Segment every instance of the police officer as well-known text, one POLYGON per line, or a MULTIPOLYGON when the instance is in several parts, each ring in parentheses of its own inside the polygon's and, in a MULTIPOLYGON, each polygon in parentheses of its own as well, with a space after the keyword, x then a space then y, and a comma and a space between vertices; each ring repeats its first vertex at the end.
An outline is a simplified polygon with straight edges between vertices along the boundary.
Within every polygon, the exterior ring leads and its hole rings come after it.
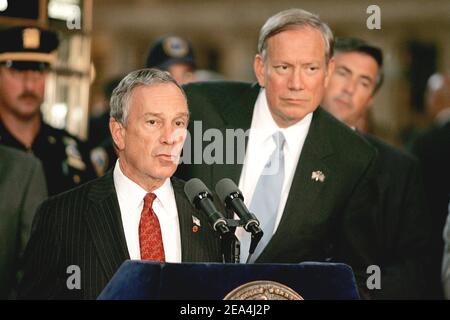
POLYGON ((180 37, 173 35, 169 35, 157 39, 152 45, 148 53, 146 60, 146 68, 155 68, 169 72, 180 85, 186 84, 195 80, 195 76, 196 64, 193 49, 190 43, 186 40, 180 37))
POLYGON ((40 107, 44 99, 46 76, 51 64, 55 57, 54 52, 60 44, 56 33, 35 27, 15 27, 0 31, 0 144, 30 152, 40 159, 43 165, 49 195, 60 193, 94 177, 93 167, 88 160, 88 151, 79 140, 64 130, 54 128, 43 122, 40 107))

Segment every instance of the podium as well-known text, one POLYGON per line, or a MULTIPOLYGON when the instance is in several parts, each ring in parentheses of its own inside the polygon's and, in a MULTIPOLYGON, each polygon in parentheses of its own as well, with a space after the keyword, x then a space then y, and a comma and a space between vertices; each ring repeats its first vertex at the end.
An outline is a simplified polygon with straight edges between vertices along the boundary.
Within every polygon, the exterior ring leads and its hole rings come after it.
POLYGON ((359 299, 355 278, 351 268, 346 264, 332 263, 304 262, 299 264, 232 264, 210 263, 161 263, 127 260, 121 266, 99 296, 98 300, 221 300, 231 291, 244 284, 258 280, 273 281, 289 287, 302 296, 305 300, 314 299, 338 299, 359 299))

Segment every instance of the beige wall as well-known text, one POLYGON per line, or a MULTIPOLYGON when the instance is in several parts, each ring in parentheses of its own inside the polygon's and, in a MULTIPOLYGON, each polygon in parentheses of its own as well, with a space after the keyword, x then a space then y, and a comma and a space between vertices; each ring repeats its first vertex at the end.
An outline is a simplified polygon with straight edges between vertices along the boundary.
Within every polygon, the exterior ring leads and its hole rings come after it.
POLYGON ((175 33, 188 38, 192 41, 198 57, 200 67, 207 67, 206 52, 211 48, 219 53, 219 71, 229 79, 252 81, 254 78, 252 68, 253 57, 255 53, 259 28, 269 16, 281 10, 298 6, 318 14, 330 25, 337 35, 348 35, 359 36, 384 48, 386 80, 377 97, 374 112, 377 133, 391 142, 398 143, 398 134, 402 128, 422 121, 421 117, 410 112, 407 90, 408 84, 403 77, 403 70, 405 66, 404 51, 405 41, 414 39, 438 44, 439 68, 450 68, 450 0, 432 0, 428 1, 416 0, 366 1, 356 0, 338 1, 334 0, 318 1, 224 0, 175 0, 153 1, 95 0, 94 5, 92 54, 97 73, 97 78, 94 84, 94 92, 99 89, 106 79, 142 66, 144 62, 146 51, 151 41, 163 34, 175 33), (368 30, 366 26, 367 13, 366 8, 371 4, 378 4, 381 9, 381 30, 368 30))

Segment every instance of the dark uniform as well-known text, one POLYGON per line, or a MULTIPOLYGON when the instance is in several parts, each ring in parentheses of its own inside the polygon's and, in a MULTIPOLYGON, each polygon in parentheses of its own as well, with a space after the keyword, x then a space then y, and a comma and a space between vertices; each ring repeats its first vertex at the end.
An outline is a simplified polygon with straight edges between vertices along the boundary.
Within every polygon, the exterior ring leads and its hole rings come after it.
MULTIPOLYGON (((5 125, 6 118, 0 119, 0 144, 26 151, 32 153, 41 160, 46 178, 47 186, 49 195, 57 194, 72 188, 95 177, 94 170, 89 159, 89 154, 83 143, 66 131, 54 128, 44 123, 41 116, 40 128, 32 143, 31 147, 27 147, 13 136, 5 125)), ((29 71, 40 72, 47 71, 54 60, 53 53, 60 44, 56 33, 35 27, 25 27, 21 26, 0 31, 0 67, 6 70, 14 70, 15 74, 25 73, 29 71)), ((22 82, 23 90, 22 95, 31 94, 22 82)), ((33 117, 40 117, 36 113, 33 117)), ((8 94, 7 91, 1 94, 8 94)))
POLYGON ((433 278, 431 285, 433 286, 433 299, 440 299, 444 298, 441 276, 442 261, 444 249, 444 241, 443 236, 444 228, 448 214, 448 207, 450 199, 450 120, 441 126, 433 126, 416 138, 412 145, 411 150, 419 159, 423 170, 423 178, 426 192, 426 196, 430 210, 430 214, 432 221, 432 231, 430 236, 432 244, 430 251, 432 262, 432 269, 430 273, 433 278))
POLYGON ((168 71, 170 66, 176 64, 186 64, 191 66, 192 70, 196 69, 195 55, 194 54, 193 48, 190 42, 180 37, 173 35, 168 35, 159 38, 154 42, 152 44, 147 54, 145 65, 146 68, 156 68, 161 70, 168 71))
POLYGON ((49 195, 57 194, 72 188, 95 177, 94 171, 88 159, 88 152, 82 142, 64 130, 54 128, 42 122, 40 130, 35 139, 30 149, 25 146, 14 137, 8 131, 0 120, 0 144, 26 151, 33 153, 35 156, 41 160, 46 178, 47 186, 49 195))

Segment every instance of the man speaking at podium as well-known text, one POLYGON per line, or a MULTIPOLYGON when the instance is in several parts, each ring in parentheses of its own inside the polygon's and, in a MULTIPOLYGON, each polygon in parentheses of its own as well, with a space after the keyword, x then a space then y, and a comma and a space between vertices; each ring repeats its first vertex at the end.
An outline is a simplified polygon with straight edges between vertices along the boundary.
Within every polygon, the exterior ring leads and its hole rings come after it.
POLYGON ((19 298, 46 299, 95 299, 106 285, 125 259, 138 259, 165 262, 221 262, 220 250, 217 238, 200 213, 193 210, 183 191, 184 182, 171 177, 176 170, 181 149, 185 138, 189 115, 186 99, 183 91, 173 78, 165 72, 154 69, 143 69, 129 73, 112 93, 110 129, 119 157, 114 169, 102 177, 70 191, 51 198, 43 204, 37 212, 30 241, 25 254, 24 277, 19 290, 19 298))
MULTIPOLYGON (((207 129, 220 130, 223 137, 228 137, 227 130, 236 129, 250 130, 243 163, 236 160, 230 165, 228 154, 232 141, 225 140, 223 163, 206 164, 202 163, 187 164, 180 167, 179 175, 185 179, 198 177, 211 187, 223 178, 230 178, 237 183, 245 198, 245 203, 260 221, 264 235, 249 263, 298 263, 304 261, 319 261, 342 262, 349 264, 354 270, 362 290, 367 279, 366 268, 373 263, 372 247, 375 237, 374 222, 369 210, 364 209, 371 204, 373 193, 368 190, 377 152, 371 146, 319 106, 326 86, 334 67, 333 49, 333 35, 329 27, 315 15, 300 9, 289 9, 270 17, 260 30, 258 50, 254 60, 254 71, 259 84, 232 82, 191 83, 185 86, 191 112, 190 133, 194 144, 207 129), (278 171, 266 174, 272 166, 277 162, 278 171), (196 125, 193 121, 199 121, 202 127, 201 132, 196 125)), ((247 262, 250 239, 249 234, 238 234, 241 244, 241 262, 247 262)))

